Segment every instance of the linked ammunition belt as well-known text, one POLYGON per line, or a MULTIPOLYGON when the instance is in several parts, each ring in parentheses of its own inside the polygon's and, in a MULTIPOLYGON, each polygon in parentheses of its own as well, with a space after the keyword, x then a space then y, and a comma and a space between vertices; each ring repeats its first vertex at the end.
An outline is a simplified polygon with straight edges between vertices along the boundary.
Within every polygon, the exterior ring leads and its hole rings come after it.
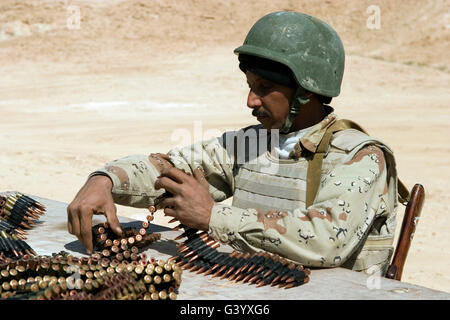
POLYGON ((99 259, 103 257, 106 258, 110 258, 119 262, 125 260, 137 261, 138 260, 145 260, 146 258, 145 254, 140 252, 144 248, 156 241, 160 240, 162 234, 158 233, 148 233, 148 227, 153 218, 152 214, 147 216, 147 221, 142 222, 142 227, 138 230, 131 228, 121 228, 125 236, 121 237, 117 236, 109 227, 107 223, 99 224, 92 228, 93 238, 93 243, 94 247, 97 252, 93 254, 93 257, 99 259))
POLYGON ((171 261, 176 261, 177 265, 192 272, 202 273, 223 279, 227 278, 231 281, 254 284, 258 287, 267 285, 276 286, 287 289, 301 285, 309 281, 310 270, 305 268, 301 265, 283 258, 276 254, 272 254, 267 252, 247 253, 235 251, 228 253, 218 251, 219 243, 208 236, 206 232, 199 232, 199 231, 180 224, 171 230, 176 230, 183 229, 184 231, 176 240, 186 237, 187 239, 183 243, 178 246, 178 255, 168 260, 171 261))
MULTIPOLYGON (((152 258, 148 259, 144 253, 139 253, 142 249, 161 238, 161 233, 147 233, 149 223, 153 220, 153 216, 149 214, 139 230, 131 228, 123 228, 124 237, 117 237, 105 222, 92 227, 94 247, 97 251, 89 257, 77 258, 63 251, 51 256, 39 256, 30 248, 24 253, 11 247, 16 251, 13 258, 7 258, 0 260, 0 299, 79 300, 153 300, 176 299, 181 280, 182 269, 171 262, 152 258)), ((17 232, 15 228, 7 230, 17 232)), ((8 203, 4 198, 3 204, 8 203)))
POLYGON ((37 201, 25 195, 18 193, 7 196, 0 196, 0 263, 5 263, 18 258, 26 254, 31 255, 37 255, 34 251, 25 241, 28 230, 35 226, 40 217, 45 213, 45 206, 37 201))
POLYGON ((26 255, 13 262, 0 265, 1 285, 0 290, 2 299, 75 300, 143 300, 176 299, 177 295, 175 291, 181 285, 181 269, 173 263, 154 259, 134 261, 129 263, 125 260, 119 263, 115 260, 106 258, 98 259, 94 257, 76 258, 64 251, 50 256, 43 256, 31 257, 26 255))

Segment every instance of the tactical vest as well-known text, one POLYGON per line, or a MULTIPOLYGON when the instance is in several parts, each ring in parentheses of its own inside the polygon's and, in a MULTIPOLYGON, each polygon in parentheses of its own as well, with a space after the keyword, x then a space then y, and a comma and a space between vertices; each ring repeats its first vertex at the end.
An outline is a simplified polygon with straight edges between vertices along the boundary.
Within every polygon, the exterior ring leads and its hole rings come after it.
POLYGON ((380 221, 374 221, 365 240, 363 240, 353 255, 340 266, 368 273, 379 272, 384 275, 393 252, 393 243, 395 227, 395 215, 397 207, 397 178, 393 153, 384 143, 369 136, 357 125, 347 120, 337 120, 327 131, 318 147, 313 159, 308 160, 304 158, 284 160, 276 158, 269 152, 262 153, 253 161, 246 162, 240 166, 235 179, 235 188, 233 198, 233 206, 244 208, 254 208, 264 211, 275 210, 279 211, 299 209, 305 209, 313 203, 320 181, 320 175, 326 175, 335 167, 351 160, 358 151, 369 145, 376 145, 384 151, 389 180, 389 197, 391 205, 380 221))

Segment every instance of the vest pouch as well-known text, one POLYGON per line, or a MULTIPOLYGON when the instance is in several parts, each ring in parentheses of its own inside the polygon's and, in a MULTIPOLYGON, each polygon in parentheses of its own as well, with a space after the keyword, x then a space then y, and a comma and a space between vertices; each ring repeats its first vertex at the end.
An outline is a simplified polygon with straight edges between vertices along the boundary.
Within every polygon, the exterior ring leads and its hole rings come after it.
POLYGON ((364 244, 361 250, 352 264, 351 269, 355 271, 363 272, 370 275, 377 273, 384 277, 390 262, 394 249, 392 245, 393 241, 393 236, 378 236, 370 235, 364 244))

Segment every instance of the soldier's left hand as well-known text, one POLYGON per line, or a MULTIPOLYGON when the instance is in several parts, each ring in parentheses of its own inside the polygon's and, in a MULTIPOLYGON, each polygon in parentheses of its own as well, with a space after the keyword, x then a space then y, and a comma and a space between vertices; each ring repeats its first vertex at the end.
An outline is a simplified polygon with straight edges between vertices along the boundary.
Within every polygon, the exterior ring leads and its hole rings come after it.
POLYGON ((155 189, 159 189, 163 188, 167 191, 171 193, 173 197, 166 198, 159 203, 158 207, 164 208, 164 213, 177 219, 186 226, 201 230, 207 231, 209 227, 209 223, 212 209, 214 204, 214 200, 209 193, 209 185, 204 176, 203 170, 195 169, 192 176, 176 168, 162 169, 161 175, 155 182, 155 189))

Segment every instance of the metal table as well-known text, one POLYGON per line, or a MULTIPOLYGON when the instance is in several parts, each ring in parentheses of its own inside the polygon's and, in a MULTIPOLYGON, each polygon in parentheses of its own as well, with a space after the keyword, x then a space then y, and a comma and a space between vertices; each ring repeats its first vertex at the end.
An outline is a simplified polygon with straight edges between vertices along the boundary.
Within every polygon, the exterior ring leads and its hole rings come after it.
MULTIPOLYGON (((312 270, 309 283, 296 287, 287 290, 268 286, 258 288, 254 285, 237 283, 187 271, 183 271, 181 284, 179 291, 178 300, 310 300, 361 299, 401 300, 408 299, 429 299, 450 300, 450 294, 420 286, 375 276, 370 276, 342 268, 334 268, 330 269, 316 269, 312 270)), ((47 206, 46 214, 41 217, 37 226, 30 231, 26 241, 39 255, 47 255, 64 250, 69 252, 75 256, 86 256, 83 245, 67 231, 67 203, 60 202, 31 195, 27 195, 47 206)), ((167 227, 151 224, 150 228, 151 232, 161 232, 161 240, 152 244, 145 252, 147 256, 165 260, 176 254, 176 246, 179 242, 173 240, 182 231, 172 231, 167 227)), ((143 222, 119 216, 119 221, 125 226, 133 226, 138 227, 143 222)), ((105 221, 103 217, 94 216, 93 225, 105 221)), ((231 247, 222 244, 218 250, 232 252, 231 247)), ((10 193, 6 191, 3 195, 10 193)))

